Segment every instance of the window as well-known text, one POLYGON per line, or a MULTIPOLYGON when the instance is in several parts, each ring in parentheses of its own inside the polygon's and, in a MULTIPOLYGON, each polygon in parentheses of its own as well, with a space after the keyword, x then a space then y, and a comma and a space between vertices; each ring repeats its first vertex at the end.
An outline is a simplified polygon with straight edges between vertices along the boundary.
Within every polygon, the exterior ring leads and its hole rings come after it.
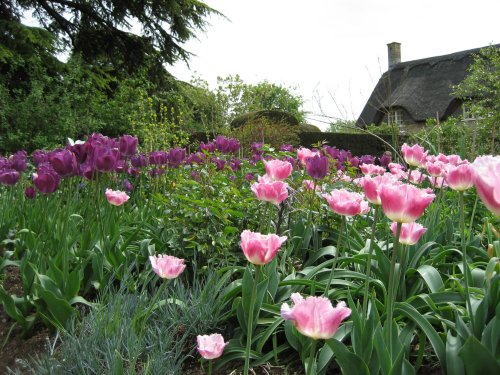
POLYGON ((464 121, 468 121, 475 120, 474 114, 471 112, 471 108, 465 104, 463 104, 462 107, 462 113, 463 119, 464 121))
POLYGON ((395 124, 399 126, 401 126, 403 123, 403 111, 400 109, 391 109, 388 114, 387 116, 387 120, 388 124, 395 124))

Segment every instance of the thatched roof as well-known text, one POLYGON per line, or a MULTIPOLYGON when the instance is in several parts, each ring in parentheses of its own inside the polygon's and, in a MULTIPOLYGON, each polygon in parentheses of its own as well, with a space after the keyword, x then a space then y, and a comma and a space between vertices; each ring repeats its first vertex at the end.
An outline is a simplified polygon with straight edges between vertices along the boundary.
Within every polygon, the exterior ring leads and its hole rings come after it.
MULTIPOLYGON (((379 124, 389 108, 403 108, 415 122, 424 122, 429 118, 435 118, 437 113, 441 119, 447 118, 457 106, 457 100, 451 94, 451 86, 456 85, 464 79, 467 73, 467 69, 473 60, 473 54, 477 54, 482 48, 478 48, 445 55, 399 63, 383 74, 367 102, 357 122, 358 127, 373 124, 379 124)), ((493 46, 500 49, 500 44, 493 46)))
POLYGON ((231 122, 231 128, 237 128, 248 123, 251 123, 258 120, 265 119, 271 123, 275 123, 284 124, 295 126, 299 125, 298 119, 292 114, 284 111, 276 110, 261 110, 259 111, 251 112, 240 115, 234 118, 231 122))

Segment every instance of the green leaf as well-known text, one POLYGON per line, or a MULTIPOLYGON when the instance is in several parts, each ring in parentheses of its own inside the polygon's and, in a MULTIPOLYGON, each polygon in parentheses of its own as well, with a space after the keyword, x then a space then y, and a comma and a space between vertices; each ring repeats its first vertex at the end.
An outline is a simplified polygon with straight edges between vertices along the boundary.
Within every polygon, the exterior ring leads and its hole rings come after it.
POLYGON ((468 375, 500 374, 500 364, 498 359, 494 357, 490 351, 476 338, 474 336, 470 336, 463 345, 459 353, 460 356, 463 360, 468 375))
POLYGON ((447 334, 446 351, 446 360, 447 366, 446 370, 448 374, 459 375, 465 375, 465 371, 464 364, 462 360, 459 356, 459 352, 462 346, 462 342, 459 336, 454 336, 450 329, 447 334))
POLYGON ((417 270, 420 274, 426 283, 432 293, 436 293, 443 289, 444 285, 440 275, 438 271, 434 267, 427 265, 421 265, 417 270))
POLYGON ((403 303, 395 303, 395 311, 398 311, 411 319, 424 331, 428 338, 441 364, 442 368, 446 368, 446 356, 445 345, 439 335, 436 331, 424 316, 419 313, 416 309, 407 303, 401 302, 403 303))
POLYGON ((367 366, 361 358, 357 355, 349 351, 347 347, 341 342, 335 339, 326 340, 326 344, 330 347, 335 355, 336 360, 342 370, 342 374, 350 374, 369 375, 369 371, 367 366))

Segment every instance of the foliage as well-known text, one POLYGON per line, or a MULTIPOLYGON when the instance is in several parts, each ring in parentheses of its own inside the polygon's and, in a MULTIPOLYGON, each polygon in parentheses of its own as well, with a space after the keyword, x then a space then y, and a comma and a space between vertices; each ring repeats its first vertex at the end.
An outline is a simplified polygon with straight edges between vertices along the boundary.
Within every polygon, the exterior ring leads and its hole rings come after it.
POLYGON ((18 22, 22 13, 29 12, 49 31, 58 37, 58 41, 73 53, 82 54, 86 62, 103 67, 110 62, 115 70, 131 73, 136 71, 148 61, 155 61, 154 65, 172 64, 179 59, 188 60, 189 54, 181 45, 193 37, 198 30, 204 31, 207 23, 206 18, 213 14, 221 15, 203 2, 193 0, 164 2, 156 1, 149 3, 134 0, 106 2, 93 0, 82 3, 78 2, 29 0, 13 0, 1 8, 2 16, 18 22), (141 26, 142 31, 140 35, 127 31, 135 23, 141 26))
POLYGON ((499 145, 498 144, 498 125, 500 122, 500 83, 498 79, 500 68, 500 49, 494 46, 490 46, 481 50, 478 54, 473 57, 473 62, 468 69, 468 74, 462 82, 454 87, 454 95, 463 100, 465 104, 469 107, 471 113, 477 122, 473 122, 475 126, 474 133, 478 137, 477 146, 484 144, 487 153, 491 153, 498 152, 499 145))

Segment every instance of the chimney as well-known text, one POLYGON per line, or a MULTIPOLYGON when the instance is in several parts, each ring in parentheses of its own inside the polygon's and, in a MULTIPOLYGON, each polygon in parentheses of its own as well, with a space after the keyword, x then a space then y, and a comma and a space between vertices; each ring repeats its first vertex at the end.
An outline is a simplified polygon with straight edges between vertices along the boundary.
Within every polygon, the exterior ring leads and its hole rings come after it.
POLYGON ((394 66, 395 65, 401 62, 401 43, 396 42, 392 42, 392 43, 387 44, 388 48, 388 66, 389 70, 393 68, 394 66))

